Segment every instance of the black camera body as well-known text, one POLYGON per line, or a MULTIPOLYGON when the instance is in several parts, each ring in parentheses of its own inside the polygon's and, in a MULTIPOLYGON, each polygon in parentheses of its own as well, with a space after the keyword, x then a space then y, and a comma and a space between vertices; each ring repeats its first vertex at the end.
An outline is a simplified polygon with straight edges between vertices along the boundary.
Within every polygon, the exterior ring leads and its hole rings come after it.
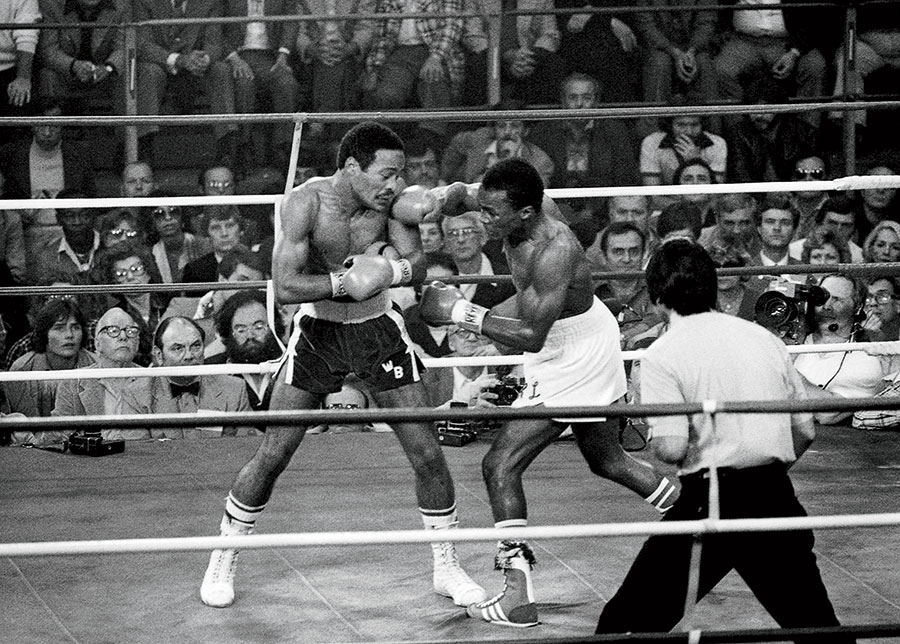
POLYGON ((70 435, 66 443, 67 450, 75 455, 98 456, 102 456, 124 452, 124 440, 106 441, 98 434, 88 434, 76 432, 70 435))
POLYGON ((830 296, 827 290, 818 286, 798 284, 793 282, 774 281, 767 291, 758 296, 754 309, 754 321, 773 332, 787 343, 796 343, 802 341, 807 331, 805 317, 814 307, 824 305, 830 296))
MULTIPOLYGON (((451 420, 435 421, 435 428, 437 432, 438 440, 442 445, 455 446, 462 446, 475 441, 477 436, 479 421, 451 420)), ((469 407, 465 403, 451 402, 450 408, 465 408, 469 407)))
POLYGON ((512 376, 504 376, 497 385, 485 390, 496 394, 497 398, 493 402, 498 406, 511 406, 526 386, 525 379, 512 376))
POLYGON ((475 441, 477 437, 477 430, 474 422, 468 421, 436 421, 435 426, 437 433, 439 444, 451 446, 462 446, 475 441))

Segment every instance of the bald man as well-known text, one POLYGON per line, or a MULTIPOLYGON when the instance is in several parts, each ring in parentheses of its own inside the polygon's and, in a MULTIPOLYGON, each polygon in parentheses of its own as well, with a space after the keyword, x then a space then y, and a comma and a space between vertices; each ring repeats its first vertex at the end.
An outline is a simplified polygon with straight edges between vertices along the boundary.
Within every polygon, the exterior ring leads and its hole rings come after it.
MULTIPOLYGON (((51 412, 53 416, 122 415, 122 389, 137 378, 124 378, 81 379, 62 381, 58 389, 54 408, 51 412)), ((139 347, 141 328, 130 315, 121 308, 115 307, 106 311, 96 323, 95 340, 97 361, 85 369, 112 368, 135 368, 139 366, 133 362, 139 347)), ((105 441, 145 439, 151 437, 147 429, 123 429, 109 428, 101 431, 101 436, 105 441)))
POLYGON ((148 163, 141 161, 126 164, 121 177, 121 181, 120 192, 123 197, 148 197, 156 188, 156 184, 153 171, 151 167, 148 163))
MULTIPOLYGON (((252 411, 243 381, 231 375, 181 376, 141 378, 128 385, 122 393, 124 413, 184 413, 233 412, 252 411)), ((159 324, 154 334, 153 349, 154 365, 162 367, 192 367, 202 365, 205 333, 195 321, 185 317, 174 316, 165 319, 159 324)), ((156 428, 151 430, 152 438, 207 438, 257 433, 254 428, 216 427, 198 428, 156 428)))

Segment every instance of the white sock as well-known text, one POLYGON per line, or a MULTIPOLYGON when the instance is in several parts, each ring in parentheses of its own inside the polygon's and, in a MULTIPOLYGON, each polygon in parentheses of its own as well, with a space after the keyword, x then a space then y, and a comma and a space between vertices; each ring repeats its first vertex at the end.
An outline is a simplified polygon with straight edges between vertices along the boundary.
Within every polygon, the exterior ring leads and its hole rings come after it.
POLYGON ((426 529, 448 529, 458 527, 458 517, 455 503, 449 508, 438 510, 419 508, 426 529))
POLYGON ((227 499, 226 497, 225 514, 230 522, 239 526, 247 528, 252 528, 267 505, 253 507, 242 503, 235 498, 233 492, 229 492, 227 499))

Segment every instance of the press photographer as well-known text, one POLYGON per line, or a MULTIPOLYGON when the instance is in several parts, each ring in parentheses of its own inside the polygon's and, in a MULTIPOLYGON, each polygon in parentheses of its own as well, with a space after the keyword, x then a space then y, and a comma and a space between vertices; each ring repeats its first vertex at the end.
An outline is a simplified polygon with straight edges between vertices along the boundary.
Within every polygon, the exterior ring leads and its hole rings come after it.
MULTIPOLYGON (((444 401, 437 408, 466 407, 480 408, 511 405, 518 396, 523 386, 520 378, 511 374, 508 366, 494 369, 481 365, 474 365, 431 370, 437 374, 428 383, 430 398, 435 402, 444 401)), ((447 357, 472 357, 497 355, 498 351, 487 337, 450 324, 447 331, 451 352, 447 357)), ((481 423, 456 423, 451 421, 436 424, 439 432, 449 430, 456 433, 471 434, 468 438, 472 440, 476 431, 484 427, 481 423)))
MULTIPOLYGON (((473 407, 496 407, 497 393, 491 390, 501 383, 501 377, 509 372, 498 374, 496 370, 483 365, 472 365, 437 370, 437 377, 429 386, 431 399, 435 405, 441 408, 449 407, 451 402, 461 403, 473 407)), ((452 352, 446 357, 474 357, 498 355, 498 351, 487 337, 463 329, 454 325, 449 325, 447 332, 448 344, 452 352)))
MULTIPOLYGON (((861 351, 836 352, 799 354, 793 363, 806 381, 808 395, 812 398, 852 398, 873 396, 883 388, 883 378, 887 372, 880 359, 861 351)), ((827 299, 819 305, 813 305, 812 320, 812 332, 806 336, 804 344, 831 344, 869 341, 869 337, 863 326, 866 315, 864 311, 865 290, 857 280, 845 275, 828 275, 822 279, 821 286, 827 293, 827 299)), ((821 412, 816 415, 816 421, 825 424, 837 424, 848 418, 853 412, 821 412)))

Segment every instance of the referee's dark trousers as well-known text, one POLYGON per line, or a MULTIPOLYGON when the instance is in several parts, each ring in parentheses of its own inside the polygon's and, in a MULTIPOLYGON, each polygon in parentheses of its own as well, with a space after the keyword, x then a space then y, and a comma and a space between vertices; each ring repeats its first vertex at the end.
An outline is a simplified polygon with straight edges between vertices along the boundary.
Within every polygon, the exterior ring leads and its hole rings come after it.
MULTIPOLYGON (((811 530, 703 535, 698 597, 704 597, 732 568, 737 571, 764 607, 782 628, 840 625, 820 575, 813 550, 814 538, 811 530)), ((692 540, 692 535, 654 535, 645 542, 617 593, 605 606, 599 618, 596 633, 668 632, 681 620, 684 611, 692 540)), ((723 519, 806 516, 805 510, 797 499, 785 465, 773 464, 740 469, 720 468, 720 514, 723 519)), ((708 471, 682 477, 681 495, 662 521, 698 520, 708 517, 708 471)), ((844 636, 821 638, 817 641, 847 644, 856 640, 844 636)))

